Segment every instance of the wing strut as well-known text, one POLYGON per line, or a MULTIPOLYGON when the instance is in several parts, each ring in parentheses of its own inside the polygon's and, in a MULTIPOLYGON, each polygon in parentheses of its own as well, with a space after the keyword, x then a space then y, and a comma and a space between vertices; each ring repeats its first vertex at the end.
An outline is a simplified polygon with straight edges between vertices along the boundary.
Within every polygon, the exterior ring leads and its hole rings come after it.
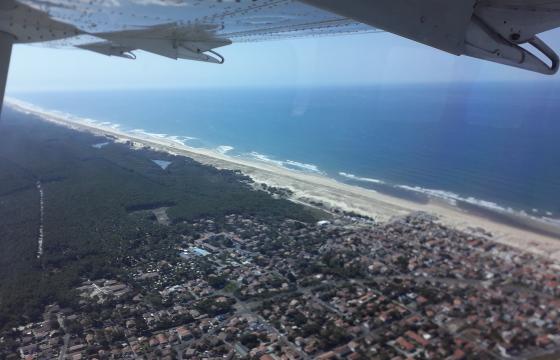
POLYGON ((516 0, 339 0, 300 0, 306 3, 387 31, 456 55, 464 55, 528 70, 547 75, 555 74, 560 68, 560 57, 536 35, 560 27, 560 13, 557 0, 542 1, 516 0))
POLYGON ((0 116, 1 114, 4 97, 8 74, 11 56, 12 48, 14 42, 14 38, 10 35, 2 32, 0 32, 0 116))

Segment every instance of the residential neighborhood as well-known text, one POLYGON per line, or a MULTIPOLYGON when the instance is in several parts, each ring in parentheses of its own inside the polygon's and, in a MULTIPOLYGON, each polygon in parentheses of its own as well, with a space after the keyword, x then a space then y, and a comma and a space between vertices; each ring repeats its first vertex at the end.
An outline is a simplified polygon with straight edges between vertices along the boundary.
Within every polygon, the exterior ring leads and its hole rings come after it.
POLYGON ((15 349, 6 359, 256 359, 264 360, 327 359, 537 359, 541 356, 560 356, 560 269, 556 263, 493 242, 487 234, 471 234, 447 228, 426 214, 418 213, 379 226, 370 220, 341 216, 312 225, 290 220, 276 225, 252 216, 230 215, 223 221, 207 218, 188 225, 189 230, 177 236, 172 247, 134 254, 122 261, 126 274, 118 278, 85 279, 75 288, 78 306, 68 307, 54 303, 44 308, 43 321, 24 324, 1 336, 0 347, 15 349))

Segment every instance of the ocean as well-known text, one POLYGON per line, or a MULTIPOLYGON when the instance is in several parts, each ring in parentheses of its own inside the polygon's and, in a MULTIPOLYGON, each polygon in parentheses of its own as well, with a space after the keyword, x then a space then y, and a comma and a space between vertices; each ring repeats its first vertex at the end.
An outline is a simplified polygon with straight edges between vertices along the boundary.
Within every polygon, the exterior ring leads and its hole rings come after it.
POLYGON ((381 85, 367 87, 247 89, 243 88, 140 90, 84 92, 13 93, 9 96, 44 108, 112 124, 123 130, 133 130, 175 137, 189 146, 211 148, 227 154, 266 162, 294 170, 320 174, 356 185, 419 201, 431 196, 453 204, 460 204, 548 219, 560 219, 560 86, 550 82, 535 83, 443 84, 381 85))

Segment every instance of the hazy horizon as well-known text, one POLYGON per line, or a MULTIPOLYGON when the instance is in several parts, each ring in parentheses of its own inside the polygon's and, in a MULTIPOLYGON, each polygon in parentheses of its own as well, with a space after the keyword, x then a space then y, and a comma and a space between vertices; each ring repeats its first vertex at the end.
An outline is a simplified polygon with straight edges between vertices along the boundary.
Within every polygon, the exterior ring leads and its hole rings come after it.
MULTIPOLYGON (((31 45, 15 45, 13 53, 6 93, 25 91, 48 91, 181 88, 260 87, 297 87, 356 86, 380 84, 482 82, 523 81, 558 82, 556 78, 463 56, 458 57, 388 33, 375 33, 315 38, 282 40, 254 43, 237 43, 217 49, 226 59, 225 64, 221 65, 182 60, 174 60, 137 50, 137 61, 106 56, 83 50, 69 48, 57 49, 31 45)), ((559 31, 552 31, 541 35, 555 49, 560 48, 559 31)))

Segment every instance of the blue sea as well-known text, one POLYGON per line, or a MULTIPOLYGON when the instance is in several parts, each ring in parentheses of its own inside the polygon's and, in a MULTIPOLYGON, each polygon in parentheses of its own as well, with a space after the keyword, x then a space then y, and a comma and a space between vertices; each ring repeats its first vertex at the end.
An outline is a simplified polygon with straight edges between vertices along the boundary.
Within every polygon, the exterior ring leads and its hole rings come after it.
POLYGON ((457 202, 552 219, 560 219, 560 86, 547 81, 539 83, 446 84, 383 85, 367 87, 246 89, 242 88, 103 91, 95 92, 9 93, 10 96, 44 108, 119 125, 122 130, 137 130, 169 136, 176 136, 190 146, 211 148, 230 155, 256 159, 299 171, 320 173, 355 185, 372 188, 399 196, 432 196, 451 202, 457 202))

